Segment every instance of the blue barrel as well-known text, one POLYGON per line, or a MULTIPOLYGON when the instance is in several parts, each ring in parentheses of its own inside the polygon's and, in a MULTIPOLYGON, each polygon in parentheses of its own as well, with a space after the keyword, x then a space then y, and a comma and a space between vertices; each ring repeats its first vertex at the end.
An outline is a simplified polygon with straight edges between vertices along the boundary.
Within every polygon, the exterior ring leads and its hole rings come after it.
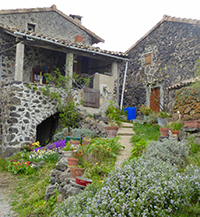
POLYGON ((136 108, 134 107, 128 107, 123 110, 126 111, 127 111, 127 120, 129 121, 135 119, 136 119, 136 108))

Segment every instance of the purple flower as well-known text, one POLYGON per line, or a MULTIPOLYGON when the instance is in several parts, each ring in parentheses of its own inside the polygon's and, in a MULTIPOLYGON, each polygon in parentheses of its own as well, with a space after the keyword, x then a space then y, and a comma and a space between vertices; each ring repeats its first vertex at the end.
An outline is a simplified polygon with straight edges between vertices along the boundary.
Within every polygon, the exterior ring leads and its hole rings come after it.
POLYGON ((62 140, 55 142, 47 148, 49 149, 49 150, 53 148, 57 149, 57 151, 58 153, 58 150, 64 148, 65 146, 66 141, 65 140, 62 140))
POLYGON ((35 148, 34 151, 34 152, 38 152, 36 151, 39 150, 43 148, 44 147, 37 147, 39 148, 35 148))

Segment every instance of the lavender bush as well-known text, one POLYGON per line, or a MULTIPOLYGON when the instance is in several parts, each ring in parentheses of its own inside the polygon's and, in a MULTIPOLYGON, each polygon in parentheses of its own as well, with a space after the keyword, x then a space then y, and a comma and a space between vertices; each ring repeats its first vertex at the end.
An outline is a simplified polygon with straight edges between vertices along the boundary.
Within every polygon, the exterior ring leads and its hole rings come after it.
POLYGON ((108 178, 105 182, 102 187, 95 191, 92 191, 88 188, 80 194, 71 197, 66 200, 57 207, 54 212, 56 217, 65 216, 71 217, 78 216, 124 216, 170 216, 182 210, 183 212, 187 210, 191 203, 196 203, 199 201, 200 193, 200 169, 188 166, 183 174, 179 172, 177 167, 166 162, 154 163, 154 165, 146 163, 143 159, 135 162, 131 161, 122 168, 118 168, 111 172, 108 178))

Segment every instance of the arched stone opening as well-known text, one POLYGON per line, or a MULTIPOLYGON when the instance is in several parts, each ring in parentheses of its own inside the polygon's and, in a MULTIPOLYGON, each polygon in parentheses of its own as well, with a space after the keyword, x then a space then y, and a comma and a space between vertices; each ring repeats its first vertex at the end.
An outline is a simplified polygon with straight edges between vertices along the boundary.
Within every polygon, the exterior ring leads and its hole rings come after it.
POLYGON ((41 146, 45 146, 48 142, 52 141, 52 138, 56 130, 57 128, 58 130, 59 114, 60 113, 55 113, 57 114, 52 115, 37 126, 36 139, 36 141, 39 141, 41 146))

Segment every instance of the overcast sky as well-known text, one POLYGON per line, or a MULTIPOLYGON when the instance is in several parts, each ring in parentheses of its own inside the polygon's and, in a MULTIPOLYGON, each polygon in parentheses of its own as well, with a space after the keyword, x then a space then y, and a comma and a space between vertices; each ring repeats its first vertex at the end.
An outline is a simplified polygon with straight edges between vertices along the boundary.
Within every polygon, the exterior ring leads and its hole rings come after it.
POLYGON ((70 14, 74 14, 83 16, 82 23, 83 25, 105 40, 105 43, 99 43, 98 46, 103 49, 125 52, 127 50, 150 30, 154 26, 162 19, 164 14, 175 17, 190 18, 200 20, 200 0, 150 0, 98 0, 100 1, 92 0, 35 0, 31 1, 17 0, 1 0, 0 9, 32 8, 39 7, 51 7, 54 3, 57 7, 57 9, 68 15, 70 14))

